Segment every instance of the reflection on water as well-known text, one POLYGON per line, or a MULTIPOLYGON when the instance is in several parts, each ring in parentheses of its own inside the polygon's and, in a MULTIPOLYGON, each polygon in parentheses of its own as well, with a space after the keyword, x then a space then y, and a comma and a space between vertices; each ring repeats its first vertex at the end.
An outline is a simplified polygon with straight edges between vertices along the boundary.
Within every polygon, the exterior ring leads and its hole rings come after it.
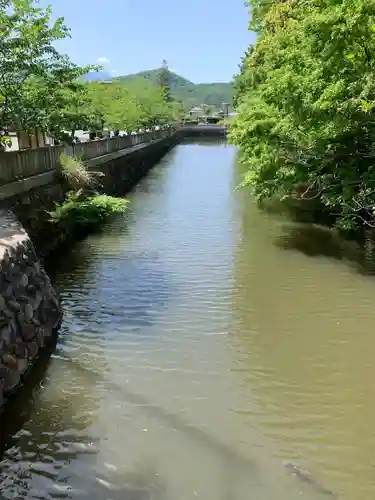
POLYGON ((282 248, 292 250, 297 250, 311 257, 321 257, 319 256, 334 258, 340 260, 347 258, 347 253, 346 253, 342 243, 338 238, 335 238, 334 233, 327 228, 308 226, 299 226, 286 226, 279 238, 276 239, 275 244, 279 245, 282 248))
POLYGON ((163 500, 175 499, 270 500, 341 498, 347 500, 366 500, 375 494, 373 451, 375 447, 372 349, 374 345, 372 299, 375 281, 358 273, 351 263, 356 261, 328 231, 288 222, 277 215, 258 211, 246 193, 233 190, 238 181, 235 150, 223 142, 202 140, 177 146, 132 193, 132 212, 75 246, 58 264, 54 278, 64 300, 65 317, 58 344, 49 363, 44 363, 30 387, 3 418, 0 437, 3 454, 0 472, 1 499, 163 500))

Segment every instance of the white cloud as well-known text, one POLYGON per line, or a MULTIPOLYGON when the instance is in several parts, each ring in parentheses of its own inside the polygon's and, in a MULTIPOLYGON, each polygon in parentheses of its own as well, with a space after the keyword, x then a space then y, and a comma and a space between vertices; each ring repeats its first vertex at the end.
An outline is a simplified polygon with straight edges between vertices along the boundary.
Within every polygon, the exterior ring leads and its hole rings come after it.
POLYGON ((110 64, 110 60, 107 57, 103 56, 102 57, 98 57, 96 61, 99 64, 104 65, 108 65, 110 64))

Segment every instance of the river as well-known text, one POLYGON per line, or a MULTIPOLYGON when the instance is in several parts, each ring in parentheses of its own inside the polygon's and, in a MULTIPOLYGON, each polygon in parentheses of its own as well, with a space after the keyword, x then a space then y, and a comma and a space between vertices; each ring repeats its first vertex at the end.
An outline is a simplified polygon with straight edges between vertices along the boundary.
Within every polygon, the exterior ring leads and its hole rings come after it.
POLYGON ((1 422, 0 484, 2 499, 163 500, 249 500, 278 500, 340 498, 347 500, 367 500, 375 496, 375 362, 374 278, 359 272, 357 267, 342 256, 325 232, 258 210, 246 192, 234 190, 240 178, 235 149, 223 141, 198 141, 179 145, 160 162, 131 194, 131 211, 77 245, 57 263, 53 279, 63 298, 65 317, 56 348, 49 361, 44 360, 32 384, 10 408, 1 422), (285 465, 288 461, 297 465, 298 470, 285 465))

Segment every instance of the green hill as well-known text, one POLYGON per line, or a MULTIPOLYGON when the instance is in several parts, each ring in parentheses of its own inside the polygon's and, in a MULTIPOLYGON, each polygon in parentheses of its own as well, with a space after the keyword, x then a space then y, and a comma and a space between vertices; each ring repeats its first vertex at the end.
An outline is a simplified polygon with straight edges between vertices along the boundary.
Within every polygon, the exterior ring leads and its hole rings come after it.
MULTIPOLYGON (((196 84, 186 79, 175 73, 168 71, 169 75, 169 81, 171 94, 174 99, 181 101, 187 110, 197 105, 206 104, 216 108, 220 108, 222 103, 226 102, 232 105, 233 95, 232 83, 206 83, 196 84)), ((157 85, 159 80, 160 69, 139 72, 135 74, 127 75, 115 78, 125 83, 133 83, 140 80, 144 80, 150 83, 157 85)))

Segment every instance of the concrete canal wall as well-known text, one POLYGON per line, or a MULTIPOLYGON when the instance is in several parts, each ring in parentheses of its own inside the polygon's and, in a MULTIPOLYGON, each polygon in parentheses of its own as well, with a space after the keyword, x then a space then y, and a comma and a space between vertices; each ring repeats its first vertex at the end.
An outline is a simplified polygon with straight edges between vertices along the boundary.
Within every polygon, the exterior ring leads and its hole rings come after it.
POLYGON ((99 171, 105 175, 101 178, 102 190, 106 193, 112 195, 123 195, 130 191, 148 172, 163 156, 179 142, 178 136, 173 132, 171 135, 151 143, 145 143, 137 145, 126 151, 120 151, 86 161, 86 164, 90 170, 99 171))

